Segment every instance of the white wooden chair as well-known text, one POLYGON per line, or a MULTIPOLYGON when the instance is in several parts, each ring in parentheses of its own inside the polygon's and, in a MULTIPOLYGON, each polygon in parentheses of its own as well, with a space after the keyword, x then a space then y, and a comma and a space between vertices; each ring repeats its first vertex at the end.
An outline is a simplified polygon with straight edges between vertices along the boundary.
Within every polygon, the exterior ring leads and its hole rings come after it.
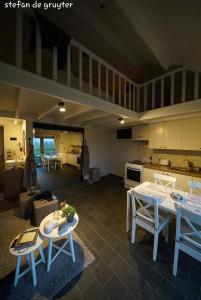
POLYGON ((42 168, 44 169, 48 167, 48 163, 44 156, 44 154, 41 154, 41 160, 42 168))
POLYGON ((154 179, 154 183, 170 187, 172 187, 174 190, 176 182, 176 178, 171 176, 165 175, 158 173, 154 173, 153 175, 154 179))
POLYGON ((179 252, 180 250, 191 256, 195 259, 201 262, 201 208, 199 213, 196 209, 193 209, 189 207, 186 206, 188 205, 184 205, 177 208, 176 231, 175 251, 174 255, 173 274, 175 277, 177 274, 178 264, 178 260, 179 252))
POLYGON ((165 231, 165 241, 168 242, 168 233, 169 223, 170 217, 167 215, 163 213, 164 214, 159 214, 159 209, 158 207, 159 203, 158 199, 154 199, 154 198, 148 195, 142 195, 134 191, 131 191, 132 203, 133 218, 132 225, 132 229, 131 242, 133 243, 135 242, 136 230, 136 225, 138 225, 154 235, 153 261, 156 261, 157 256, 158 244, 158 240, 160 232, 165 231))
POLYGON ((190 194, 197 193, 199 193, 201 196, 201 182, 192 181, 188 181, 189 190, 190 194))

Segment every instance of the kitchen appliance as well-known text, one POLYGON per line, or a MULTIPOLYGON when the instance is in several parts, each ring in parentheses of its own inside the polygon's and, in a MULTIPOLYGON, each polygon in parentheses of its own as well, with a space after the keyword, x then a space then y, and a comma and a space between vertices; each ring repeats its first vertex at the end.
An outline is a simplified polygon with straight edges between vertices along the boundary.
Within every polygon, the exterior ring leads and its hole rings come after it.
POLYGON ((124 183, 126 188, 130 188, 134 187, 138 185, 142 182, 143 168, 143 163, 140 161, 132 161, 134 162, 129 162, 125 163, 125 170, 124 183))

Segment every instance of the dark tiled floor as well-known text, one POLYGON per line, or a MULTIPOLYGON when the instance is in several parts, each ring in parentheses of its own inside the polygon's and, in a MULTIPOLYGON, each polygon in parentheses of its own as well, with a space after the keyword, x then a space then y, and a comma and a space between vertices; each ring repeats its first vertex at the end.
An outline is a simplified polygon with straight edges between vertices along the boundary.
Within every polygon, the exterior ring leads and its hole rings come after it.
POLYGON ((138 227, 137 233, 137 241, 135 245, 130 244, 130 234, 127 235, 125 231, 126 191, 123 186, 121 178, 113 176, 107 176, 101 180, 101 182, 90 185, 82 183, 74 183, 65 185, 65 187, 55 191, 60 200, 64 198, 70 203, 76 207, 80 218, 80 221, 76 231, 80 237, 95 256, 95 261, 82 274, 77 280, 77 282, 70 285, 60 298, 65 299, 85 299, 89 300, 108 299, 147 299, 184 299, 201 300, 201 263, 197 262, 185 254, 181 254, 179 260, 179 272, 177 277, 172 276, 172 269, 174 249, 175 222, 171 224, 169 244, 165 244, 163 236, 160 239, 158 253, 158 260, 154 264, 152 257, 153 237, 138 227))

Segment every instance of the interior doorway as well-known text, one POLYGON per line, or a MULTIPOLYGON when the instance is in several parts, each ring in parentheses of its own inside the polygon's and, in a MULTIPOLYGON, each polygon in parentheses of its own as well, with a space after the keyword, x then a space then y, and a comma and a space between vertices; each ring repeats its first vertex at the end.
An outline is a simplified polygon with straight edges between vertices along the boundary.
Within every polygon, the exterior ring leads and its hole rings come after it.
POLYGON ((4 167, 4 127, 2 126, 0 126, 0 169, 1 171, 4 167))

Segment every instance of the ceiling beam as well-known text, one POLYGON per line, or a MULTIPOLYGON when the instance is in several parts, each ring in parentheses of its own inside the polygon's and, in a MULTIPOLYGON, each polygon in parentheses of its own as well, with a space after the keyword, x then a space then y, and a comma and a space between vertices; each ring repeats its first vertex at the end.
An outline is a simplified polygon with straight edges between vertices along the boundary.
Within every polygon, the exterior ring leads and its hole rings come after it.
POLYGON ((109 123, 114 122, 118 120, 118 116, 110 115, 109 114, 106 116, 100 116, 96 118, 90 120, 86 120, 88 121, 82 123, 83 126, 85 126, 97 124, 109 123))
POLYGON ((83 109, 82 109, 76 112, 69 114, 65 116, 64 116, 63 120, 65 120, 79 116, 83 114, 92 110, 94 109, 89 108, 85 108, 83 109))
POLYGON ((46 117, 58 108, 58 105, 57 104, 55 105, 52 106, 52 105, 43 112, 37 117, 37 120, 40 120, 46 117))
POLYGON ((87 122, 91 120, 93 120, 97 118, 99 118, 110 114, 104 112, 95 110, 91 110, 91 112, 87 113, 87 112, 84 114, 80 116, 79 117, 79 118, 72 119, 72 121, 73 123, 78 122, 82 124, 82 123, 87 122))

